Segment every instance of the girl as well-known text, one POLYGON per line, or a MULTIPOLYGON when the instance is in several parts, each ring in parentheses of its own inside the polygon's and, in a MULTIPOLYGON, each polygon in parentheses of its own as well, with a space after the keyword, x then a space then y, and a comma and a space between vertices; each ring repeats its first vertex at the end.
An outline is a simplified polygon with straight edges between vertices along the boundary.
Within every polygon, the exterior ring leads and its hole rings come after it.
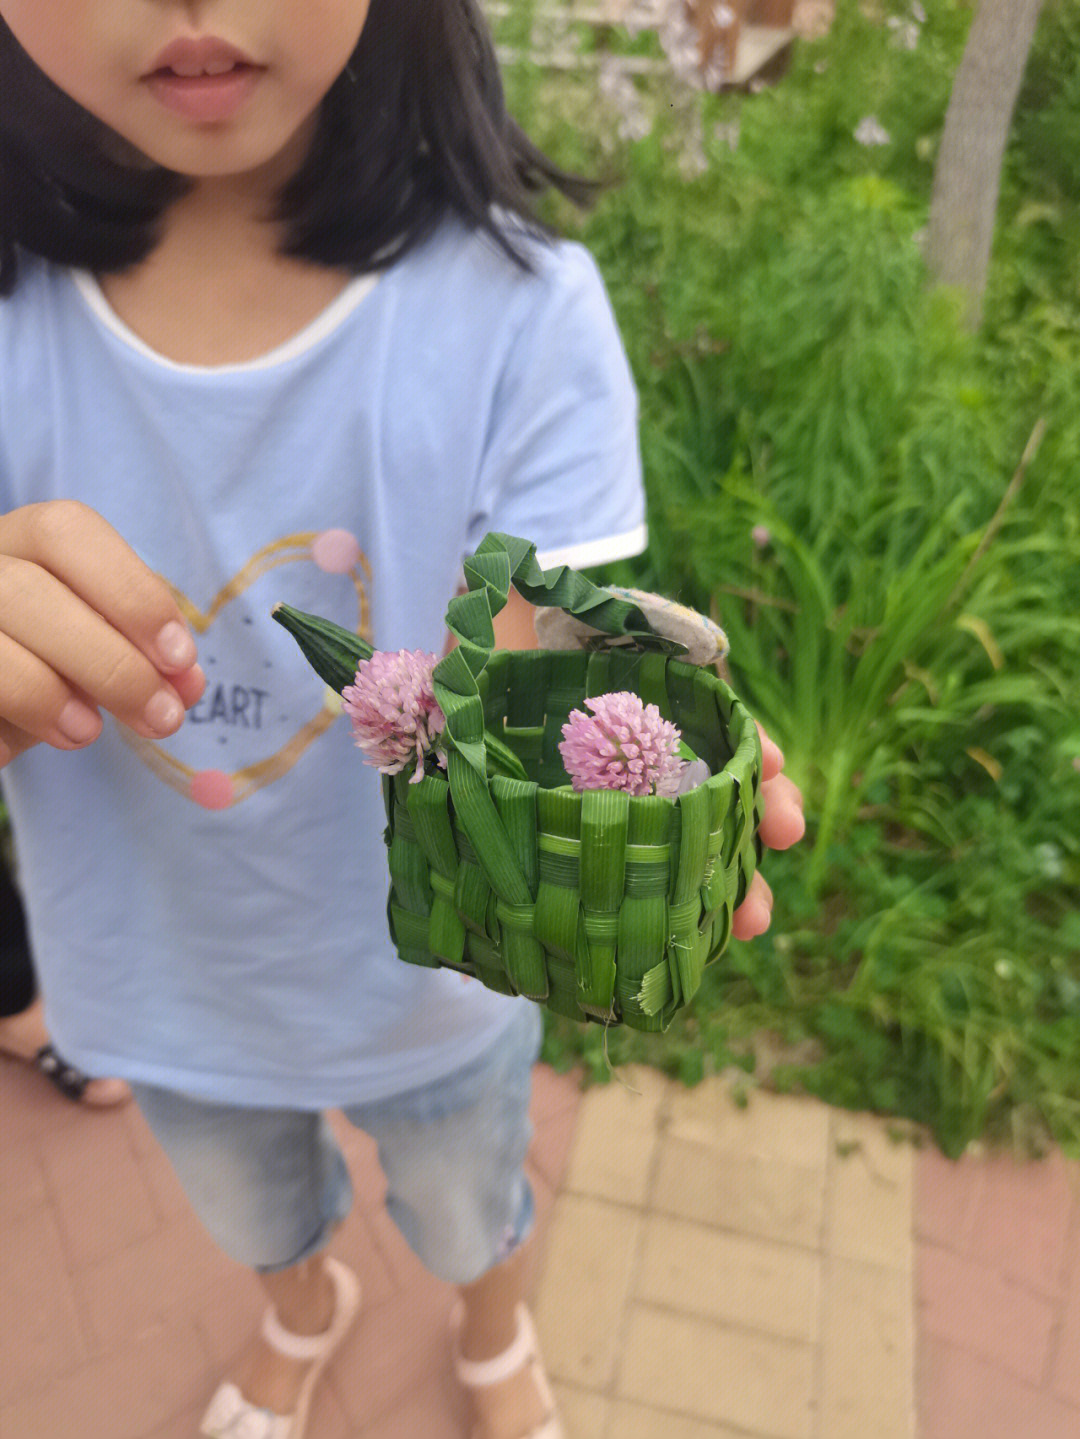
MULTIPOLYGON (((355 1279, 321 1252, 350 1205, 349 1177, 320 1111, 337 1106, 378 1141, 392 1215, 423 1262, 462 1291, 452 1322, 457 1363, 483 1439, 561 1434, 522 1297, 533 1199, 523 1172, 530 1072, 541 1032, 536 1007, 391 958, 385 931, 380 792, 289 637, 268 619, 276 598, 368 630, 379 648, 441 647, 443 614, 463 557, 488 528, 528 535, 551 563, 599 564, 645 545, 633 385, 596 269, 580 248, 548 242, 529 221, 528 194, 548 182, 577 193, 507 118, 490 42, 472 0, 0 0, 0 411, 0 755, 52 1034, 72 1064, 125 1079, 214 1239, 261 1276, 271 1307, 247 1359, 211 1400, 203 1435, 301 1439, 315 1381, 358 1311, 355 1279)), ((773 779, 768 840, 791 842, 801 825, 793 786, 773 779)), ((500 645, 532 643, 529 609, 518 600, 499 617, 500 645)), ((768 890, 760 883, 739 913, 743 935, 768 924, 768 890)))

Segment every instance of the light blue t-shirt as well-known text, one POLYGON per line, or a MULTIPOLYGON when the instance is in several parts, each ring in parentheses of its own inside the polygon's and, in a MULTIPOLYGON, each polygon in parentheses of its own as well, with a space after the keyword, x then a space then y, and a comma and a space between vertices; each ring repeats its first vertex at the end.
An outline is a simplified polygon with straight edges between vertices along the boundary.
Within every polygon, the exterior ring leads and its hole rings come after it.
POLYGON ((395 958, 386 927, 387 878, 380 783, 290 636, 269 618, 275 600, 368 630, 377 648, 443 649, 445 610, 465 556, 490 528, 533 539, 545 560, 589 565, 641 551, 645 538, 634 387, 601 281, 585 250, 530 242, 536 273, 525 275, 484 238, 448 221, 433 239, 378 277, 357 278, 312 326, 257 362, 213 368, 178 365, 155 354, 118 320, 92 279, 22 256, 18 289, 0 305, 0 512, 33 502, 73 497, 95 508, 174 589, 197 638, 208 689, 174 738, 154 744, 107 719, 102 739, 78 754, 37 745, 0 773, 16 832, 20 872, 50 1031, 61 1053, 91 1073, 148 1082, 219 1102, 318 1109, 375 1099, 450 1073, 491 1044, 517 1004, 453 973, 409 966, 395 958))

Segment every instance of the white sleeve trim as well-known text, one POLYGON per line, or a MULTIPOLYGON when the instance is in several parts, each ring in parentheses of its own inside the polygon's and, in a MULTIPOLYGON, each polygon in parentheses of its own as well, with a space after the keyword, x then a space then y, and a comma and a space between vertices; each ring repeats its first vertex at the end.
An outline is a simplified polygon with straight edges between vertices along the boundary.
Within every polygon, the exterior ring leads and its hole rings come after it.
POLYGON ((631 530, 617 535, 544 551, 537 554, 537 560, 542 569, 546 569, 561 565, 567 565, 573 568, 588 568, 641 554, 648 546, 648 527, 643 523, 631 530))

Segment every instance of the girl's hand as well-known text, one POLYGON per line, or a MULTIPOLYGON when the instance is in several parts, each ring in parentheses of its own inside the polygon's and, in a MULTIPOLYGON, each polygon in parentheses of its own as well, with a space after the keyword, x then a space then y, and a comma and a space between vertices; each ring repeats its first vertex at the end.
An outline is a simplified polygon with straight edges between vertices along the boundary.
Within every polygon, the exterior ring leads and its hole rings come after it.
POLYGON ((160 738, 174 733, 205 687, 193 639, 169 590, 99 514, 77 501, 62 500, 29 505, 0 516, 0 767, 39 741, 67 751, 83 748, 101 734, 103 708, 143 737, 160 738))
MULTIPOLYGON (((781 752, 758 725, 763 755, 762 795, 764 803, 764 812, 759 831, 762 841, 767 847, 780 850, 788 848, 802 838, 805 831, 801 791, 782 772, 784 760, 781 752)), ((760 872, 756 872, 743 902, 733 915, 732 934, 736 939, 747 940, 765 932, 770 924, 773 899, 772 892, 760 872)))

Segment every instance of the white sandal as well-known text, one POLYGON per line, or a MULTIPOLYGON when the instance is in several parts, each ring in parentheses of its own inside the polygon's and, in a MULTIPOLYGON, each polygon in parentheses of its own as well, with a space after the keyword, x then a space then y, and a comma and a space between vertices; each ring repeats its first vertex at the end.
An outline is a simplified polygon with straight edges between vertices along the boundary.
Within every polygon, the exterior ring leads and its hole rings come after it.
POLYGON ((338 1261, 324 1256, 323 1263, 336 1291, 335 1311, 329 1327, 321 1334, 311 1336, 295 1334, 283 1329, 273 1308, 267 1311, 262 1319, 261 1333, 264 1340, 281 1355, 300 1361, 315 1361, 304 1380, 294 1413, 282 1416, 251 1404, 232 1381, 220 1385, 202 1419, 199 1434, 207 1439, 303 1439, 313 1394, 320 1377, 354 1322, 360 1307, 360 1287, 353 1272, 338 1261))
POLYGON ((454 1370, 460 1383, 467 1389, 478 1389, 503 1383, 527 1367, 547 1412, 547 1418, 519 1439, 565 1439, 565 1432, 558 1414, 556 1403, 544 1368, 537 1336, 530 1312, 524 1303, 518 1304, 516 1312, 518 1331, 513 1343, 502 1353, 484 1361, 468 1360, 460 1352, 460 1334, 464 1317, 464 1306, 459 1301, 451 1316, 454 1370))

